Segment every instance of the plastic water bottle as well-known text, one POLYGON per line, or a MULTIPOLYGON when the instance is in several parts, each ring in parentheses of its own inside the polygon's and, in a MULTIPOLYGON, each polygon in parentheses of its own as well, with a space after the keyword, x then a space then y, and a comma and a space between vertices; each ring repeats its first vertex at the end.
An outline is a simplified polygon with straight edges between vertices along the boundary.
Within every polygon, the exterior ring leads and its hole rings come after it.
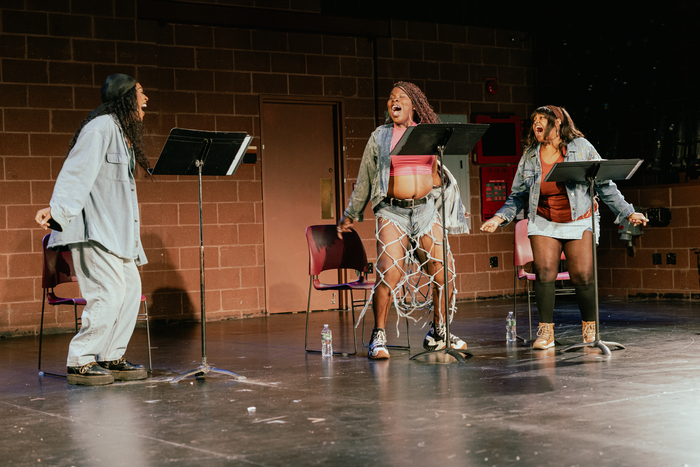
POLYGON ((332 357, 333 353, 332 342, 332 332, 330 329, 328 324, 324 324, 321 334, 322 348, 322 356, 327 357, 332 357))
POLYGON ((513 315, 513 312, 509 312, 507 317, 506 324, 507 322, 506 329, 506 342, 516 342, 516 321, 513 315))

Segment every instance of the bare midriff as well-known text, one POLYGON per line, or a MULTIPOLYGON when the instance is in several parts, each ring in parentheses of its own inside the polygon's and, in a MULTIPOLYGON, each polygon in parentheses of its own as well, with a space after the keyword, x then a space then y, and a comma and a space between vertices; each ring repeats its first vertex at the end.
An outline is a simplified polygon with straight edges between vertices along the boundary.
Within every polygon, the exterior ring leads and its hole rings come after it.
POLYGON ((433 188, 433 175, 403 175, 399 176, 394 176, 390 177, 389 182, 387 196, 399 199, 417 199, 425 197, 433 188))

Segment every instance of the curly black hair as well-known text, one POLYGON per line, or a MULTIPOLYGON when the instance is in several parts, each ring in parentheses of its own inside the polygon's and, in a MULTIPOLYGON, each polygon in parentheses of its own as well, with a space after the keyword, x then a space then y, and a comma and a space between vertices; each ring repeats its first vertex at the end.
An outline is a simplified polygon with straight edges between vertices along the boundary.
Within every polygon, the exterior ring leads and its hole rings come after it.
MULTIPOLYGON (((541 106, 534 110, 530 116, 530 120, 534 121, 536 115, 544 115, 547 119, 547 125, 545 129, 545 135, 548 135, 550 130, 555 127, 555 122, 558 117, 562 120, 560 127, 559 134, 561 141, 559 145, 559 151, 561 152, 565 146, 576 138, 584 137, 583 133, 577 128, 565 108, 552 106, 541 106), (561 118, 555 114, 555 110, 561 111, 561 118)), ((531 126, 527 136, 526 145, 527 150, 535 148, 538 143, 534 130, 531 126)))
POLYGON ((145 153, 143 140, 144 128, 143 122, 138 118, 138 104, 136 87, 134 86, 121 97, 113 102, 108 102, 104 104, 82 121, 78 129, 69 144, 69 148, 66 158, 74 146, 83 128, 91 121, 100 116, 109 114, 114 116, 117 119, 126 138, 130 144, 134 152, 136 162, 147 171, 151 167, 145 153))
MULTIPOLYGON (((432 107, 428 102, 427 98, 418 86, 412 83, 400 81, 393 85, 393 87, 398 87, 405 91, 412 103, 414 111, 414 121, 417 123, 441 123, 440 119, 434 111, 432 107)), ((391 117, 387 118, 386 123, 391 123, 391 117)))

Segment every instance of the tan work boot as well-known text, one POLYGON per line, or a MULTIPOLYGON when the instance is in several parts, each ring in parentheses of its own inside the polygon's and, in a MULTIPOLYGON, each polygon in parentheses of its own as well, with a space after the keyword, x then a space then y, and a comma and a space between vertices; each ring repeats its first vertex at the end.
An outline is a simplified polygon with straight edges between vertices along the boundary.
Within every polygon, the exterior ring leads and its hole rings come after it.
POLYGON ((555 346, 554 340, 554 336, 553 329, 554 323, 539 323, 539 327, 537 332, 537 336, 538 336, 533 345, 533 349, 538 349, 543 350, 551 348, 555 346))
POLYGON ((582 321, 582 327, 583 343, 587 343, 595 341, 596 331, 596 321, 582 321))

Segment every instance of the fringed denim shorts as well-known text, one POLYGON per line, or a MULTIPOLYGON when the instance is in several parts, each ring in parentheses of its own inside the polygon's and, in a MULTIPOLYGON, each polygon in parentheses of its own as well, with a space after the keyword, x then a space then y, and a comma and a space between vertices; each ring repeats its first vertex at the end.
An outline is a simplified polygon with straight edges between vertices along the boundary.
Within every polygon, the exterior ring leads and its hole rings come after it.
MULTIPOLYGON (((562 240, 571 240, 582 239, 584 231, 592 231, 592 223, 590 217, 565 223, 559 223, 548 220, 536 214, 535 222, 528 222, 528 236, 538 235, 556 238, 562 240)), ((595 217, 596 243, 599 243, 600 231, 600 214, 596 210, 595 217)))
POLYGON ((382 200, 375 208, 374 213, 376 218, 381 218, 394 223, 406 234, 411 237, 419 237, 431 231, 432 226, 436 220, 437 212, 434 198, 429 193, 426 198, 426 203, 410 208, 404 208, 390 205, 382 200))

